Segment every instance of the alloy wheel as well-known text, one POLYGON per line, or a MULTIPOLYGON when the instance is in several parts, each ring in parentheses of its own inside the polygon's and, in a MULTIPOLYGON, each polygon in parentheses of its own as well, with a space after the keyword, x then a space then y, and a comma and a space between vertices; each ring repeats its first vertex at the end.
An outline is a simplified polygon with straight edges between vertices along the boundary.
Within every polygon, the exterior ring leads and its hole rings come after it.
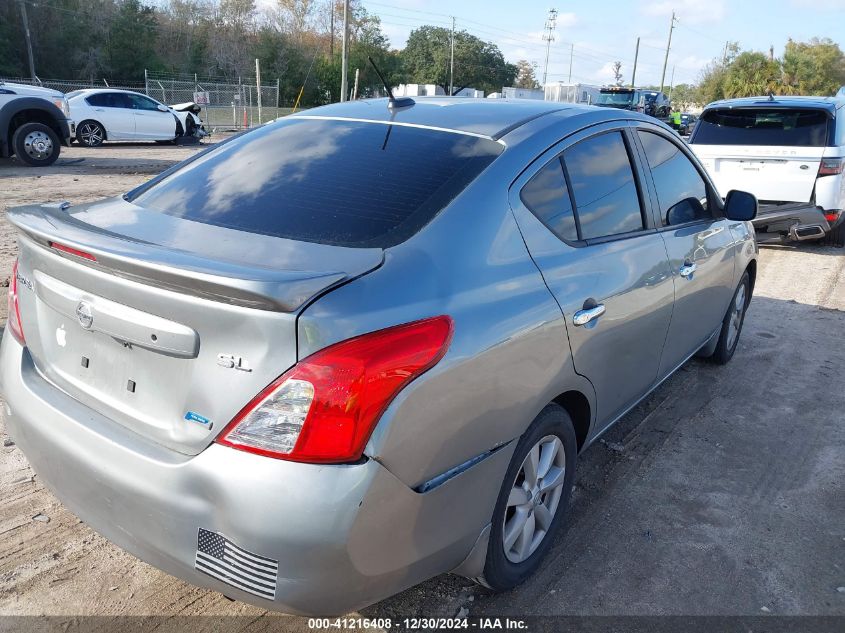
POLYGON ((511 563, 522 563, 534 553, 548 533, 559 506, 565 480, 566 464, 565 450, 559 436, 547 435, 538 441, 527 454, 516 476, 508 498, 502 533, 504 553, 511 563))
POLYGON ((101 144, 103 140, 103 133, 99 125, 92 123, 84 123, 79 130, 79 135, 83 143, 88 146, 95 146, 101 144))
POLYGON ((733 303, 728 325, 728 349, 732 349, 735 344, 738 337, 742 323, 745 306, 746 292, 746 285, 742 284, 738 290, 733 303))

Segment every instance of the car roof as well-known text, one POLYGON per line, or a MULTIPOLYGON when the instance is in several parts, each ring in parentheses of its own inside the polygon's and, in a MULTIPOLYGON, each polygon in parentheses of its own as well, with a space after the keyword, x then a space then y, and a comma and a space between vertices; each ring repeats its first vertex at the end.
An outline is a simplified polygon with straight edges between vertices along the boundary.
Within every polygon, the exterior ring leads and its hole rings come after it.
POLYGON ((91 88, 87 89, 83 89, 75 91, 76 96, 97 94, 100 93, 108 93, 117 92, 124 93, 139 94, 144 95, 142 93, 132 90, 117 88, 91 88))
POLYGON ((831 113, 845 105, 845 99, 838 97, 810 96, 760 96, 758 97, 751 97, 728 99, 712 102, 705 107, 704 111, 720 108, 725 109, 759 107, 788 108, 813 108, 826 110, 831 113))
POLYGON ((381 122, 444 130, 486 137, 496 140, 525 123, 551 113, 575 115, 596 110, 593 106, 527 99, 486 99, 463 97, 413 97, 415 104, 409 107, 390 109, 386 98, 361 100, 324 106, 303 111, 290 116, 297 118, 317 118, 381 122))

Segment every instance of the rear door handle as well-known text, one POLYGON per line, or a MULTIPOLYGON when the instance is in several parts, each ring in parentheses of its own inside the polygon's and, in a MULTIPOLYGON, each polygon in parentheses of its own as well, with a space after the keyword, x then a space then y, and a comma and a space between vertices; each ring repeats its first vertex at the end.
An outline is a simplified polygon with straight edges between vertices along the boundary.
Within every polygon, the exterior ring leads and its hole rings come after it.
POLYGON ((697 269, 697 265, 694 263, 685 262, 679 271, 680 276, 686 278, 690 280, 693 278, 693 275, 697 269))
POLYGON ((579 326, 584 326, 590 323, 604 314, 606 311, 604 304, 598 304, 593 307, 582 309, 574 313, 573 320, 574 325, 579 326))

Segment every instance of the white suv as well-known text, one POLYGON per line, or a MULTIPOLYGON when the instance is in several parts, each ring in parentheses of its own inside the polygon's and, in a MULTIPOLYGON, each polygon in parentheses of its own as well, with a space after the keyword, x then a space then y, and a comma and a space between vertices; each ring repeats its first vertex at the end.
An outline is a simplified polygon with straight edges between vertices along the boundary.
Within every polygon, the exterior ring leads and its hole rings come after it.
POLYGON ((73 122, 69 120, 70 112, 68 102, 63 93, 58 91, 30 85, 7 83, 0 80, 0 158, 15 155, 23 162, 33 166, 48 166, 58 158, 62 144, 68 146, 75 129, 73 122))
POLYGON ((755 194, 760 202, 759 213, 753 222, 759 241, 796 241, 825 239, 836 246, 845 245, 845 104, 845 97, 761 97, 725 100, 712 103, 705 108, 690 138, 690 145, 710 174, 722 196, 732 189, 740 189, 755 194))

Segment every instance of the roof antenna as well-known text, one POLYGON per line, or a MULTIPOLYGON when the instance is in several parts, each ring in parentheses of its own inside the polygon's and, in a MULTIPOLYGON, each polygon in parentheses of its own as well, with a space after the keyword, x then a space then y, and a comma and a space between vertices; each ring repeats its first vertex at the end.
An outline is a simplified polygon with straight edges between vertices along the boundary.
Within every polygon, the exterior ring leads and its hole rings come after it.
POLYGON ((768 94, 769 101, 775 101, 774 94, 773 90, 769 89, 768 94))
POLYGON ((389 101, 388 108, 393 109, 407 107, 415 105, 415 101, 409 97, 405 97, 395 98, 391 89, 373 60, 371 56, 368 56, 368 60, 375 70, 383 85, 388 94, 389 101))

